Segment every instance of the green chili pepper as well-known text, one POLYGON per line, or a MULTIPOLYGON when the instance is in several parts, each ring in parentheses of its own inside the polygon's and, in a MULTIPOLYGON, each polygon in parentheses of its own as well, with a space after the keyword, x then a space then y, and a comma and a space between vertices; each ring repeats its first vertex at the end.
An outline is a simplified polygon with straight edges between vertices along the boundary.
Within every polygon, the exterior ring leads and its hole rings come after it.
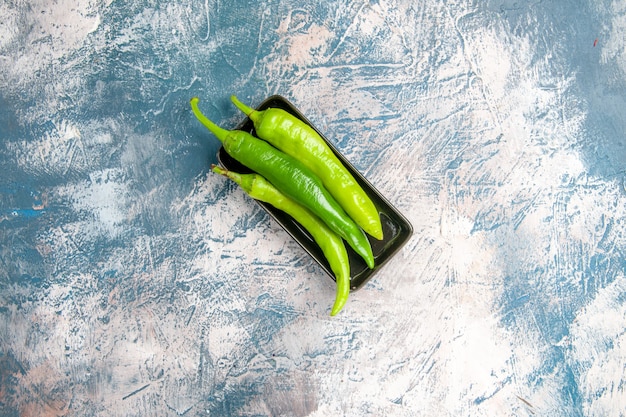
POLYGON ((231 101, 252 120, 257 136, 267 141, 284 152, 299 160, 316 174, 322 181, 325 186, 351 218, 369 234, 379 240, 383 239, 383 232, 379 213, 373 202, 320 135, 308 124, 283 109, 271 108, 261 111, 255 110, 242 103, 233 95, 231 101))
POLYGON ((348 255, 343 240, 316 216, 307 209, 282 193, 278 190, 259 174, 240 174, 212 165, 212 171, 225 176, 237 183, 251 198, 267 203, 288 214, 308 231, 321 249, 331 268, 336 279, 336 296, 334 304, 331 310, 331 316, 336 315, 343 307, 348 299, 350 288, 350 269, 348 255))
POLYGON ((202 124, 210 130, 222 143, 224 148, 229 155, 253 171, 264 177, 278 189, 285 194, 309 209, 345 240, 365 261, 369 268, 374 268, 374 259, 371 246, 365 234, 345 212, 323 185, 320 179, 304 165, 294 158, 278 150, 266 142, 257 138, 246 132, 237 130, 229 131, 216 125, 202 114, 198 107, 199 98, 193 97, 190 103, 194 114, 202 124))

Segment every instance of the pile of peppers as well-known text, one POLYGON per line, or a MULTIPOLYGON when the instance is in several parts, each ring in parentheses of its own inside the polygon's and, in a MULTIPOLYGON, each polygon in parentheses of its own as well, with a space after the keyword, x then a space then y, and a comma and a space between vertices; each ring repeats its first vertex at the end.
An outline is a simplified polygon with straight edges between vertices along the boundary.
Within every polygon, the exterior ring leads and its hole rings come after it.
POLYGON ((198 107, 199 100, 196 96, 190 100, 193 115, 221 141, 226 152, 235 160, 252 170, 251 174, 236 173, 214 165, 211 170, 236 182, 252 198, 267 203, 288 214, 308 231, 321 249, 335 276, 337 288, 335 300, 330 313, 332 317, 340 312, 347 302, 350 290, 350 264, 344 241, 364 260, 369 268, 374 268, 375 262, 370 243, 365 233, 379 240, 383 238, 382 226, 378 210, 366 193, 337 157, 324 140, 312 127, 283 109, 270 107, 264 110, 255 110, 242 103, 235 96, 231 96, 232 102, 251 119, 257 136, 244 131, 223 129, 207 118, 198 107))

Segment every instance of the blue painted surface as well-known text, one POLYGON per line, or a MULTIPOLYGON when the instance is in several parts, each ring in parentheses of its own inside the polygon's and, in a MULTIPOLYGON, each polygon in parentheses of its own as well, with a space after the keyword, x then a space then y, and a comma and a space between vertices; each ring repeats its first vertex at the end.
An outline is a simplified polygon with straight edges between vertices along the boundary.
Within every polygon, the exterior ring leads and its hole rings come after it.
POLYGON ((182 1, 3 2, 0 12, 0 414, 7 415, 431 416, 484 415, 625 416, 626 292, 626 53, 623 47, 626 5, 620 0, 521 3, 501 0, 472 4, 451 1, 407 2, 182 1), (243 119, 228 99, 234 93, 253 106, 274 93, 291 100, 414 225, 415 235, 397 256, 351 299, 339 317, 328 317, 334 296, 334 284, 286 233, 234 185, 208 172, 220 144, 191 115, 187 101, 197 94, 208 117, 229 128, 243 119))

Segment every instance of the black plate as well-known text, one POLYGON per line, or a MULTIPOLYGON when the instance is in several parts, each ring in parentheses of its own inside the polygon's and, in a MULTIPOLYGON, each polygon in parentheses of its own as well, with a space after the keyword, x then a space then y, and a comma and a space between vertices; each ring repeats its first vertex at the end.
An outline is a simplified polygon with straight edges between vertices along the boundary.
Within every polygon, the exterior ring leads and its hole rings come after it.
MULTIPOLYGON (((374 269, 369 269, 360 256, 354 252, 350 246, 345 245, 350 259, 351 275, 351 290, 356 290, 362 287, 409 239, 413 231, 412 227, 408 220, 379 193, 335 148, 318 129, 297 110, 288 100, 281 96, 276 95, 270 97, 261 103, 256 109, 261 110, 271 107, 283 109, 304 121, 317 131, 370 197, 380 213, 384 236, 382 241, 368 236, 370 241, 376 265, 374 269)), ((256 202, 285 229, 301 247, 313 257, 330 277, 335 279, 330 267, 321 250, 307 231, 303 228, 290 216, 266 203, 256 202)), ((234 172, 245 173, 251 172, 248 168, 242 165, 227 154, 222 146, 218 152, 218 160, 223 167, 234 172)), ((248 117, 234 129, 246 131, 255 135, 254 125, 248 117)))

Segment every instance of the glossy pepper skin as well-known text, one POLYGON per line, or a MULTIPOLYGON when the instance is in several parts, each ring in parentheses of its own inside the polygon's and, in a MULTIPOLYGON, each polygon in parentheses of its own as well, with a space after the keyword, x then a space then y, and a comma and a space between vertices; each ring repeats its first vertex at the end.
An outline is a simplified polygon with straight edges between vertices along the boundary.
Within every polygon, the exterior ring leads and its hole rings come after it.
POLYGON ((309 209, 328 225, 335 232, 345 240, 365 261, 369 268, 374 268, 374 259, 371 246, 365 234, 359 227, 345 212, 323 185, 320 179, 305 166, 294 158, 278 150, 266 142, 255 137, 244 131, 229 131, 216 125, 202 114, 198 107, 199 98, 193 97, 190 102, 194 114, 202 124, 210 130, 222 143, 224 148, 229 155, 242 164, 265 178, 279 190, 288 196, 309 209))
POLYGON ((350 288, 350 271, 349 260, 344 241, 316 216, 307 209, 282 193, 273 186, 259 174, 239 174, 214 165, 212 171, 227 177, 237 183, 251 198, 267 203, 288 214, 308 231, 321 249, 331 268, 336 279, 336 295, 334 304, 331 310, 331 317, 340 312, 348 300, 350 288))
POLYGON ((230 100, 252 120, 257 135, 289 155, 299 160, 316 174, 322 181, 325 186, 346 212, 365 232, 379 240, 383 239, 383 232, 380 217, 377 208, 362 188, 333 152, 324 140, 311 126, 283 109, 275 108, 270 108, 260 111, 251 108, 241 102, 233 95, 230 100))

